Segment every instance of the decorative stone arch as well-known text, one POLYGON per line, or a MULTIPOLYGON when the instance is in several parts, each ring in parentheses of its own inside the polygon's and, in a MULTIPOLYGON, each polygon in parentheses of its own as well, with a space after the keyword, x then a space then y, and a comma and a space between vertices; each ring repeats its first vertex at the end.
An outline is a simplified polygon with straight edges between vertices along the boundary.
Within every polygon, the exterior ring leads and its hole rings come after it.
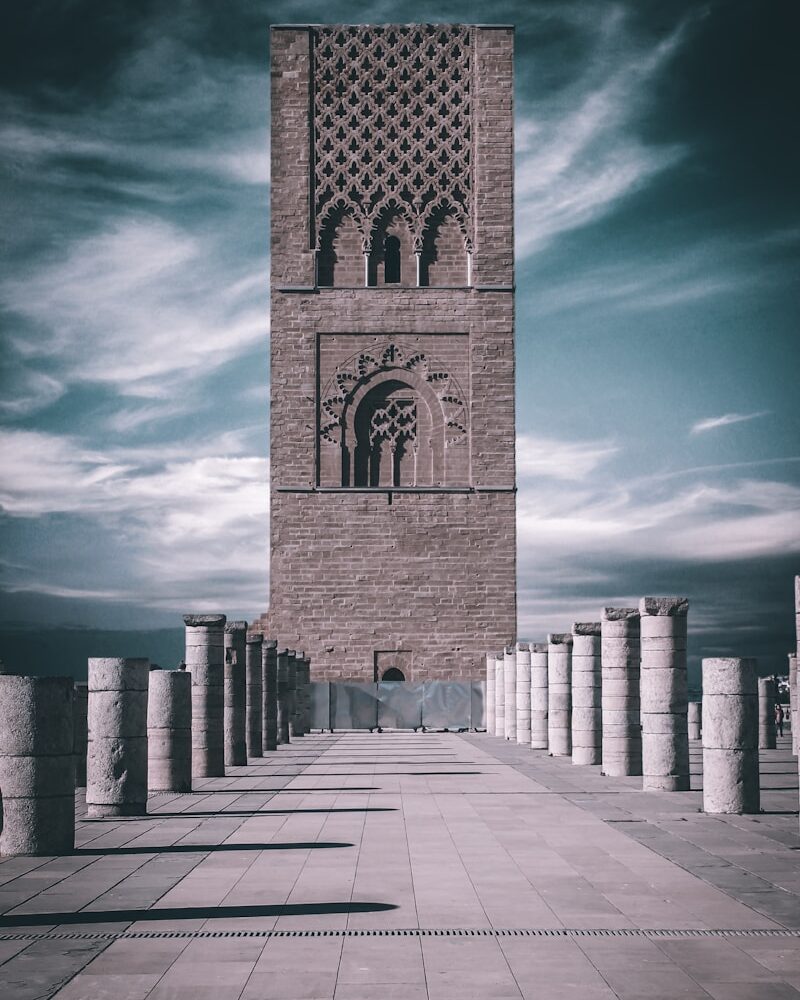
POLYGON ((416 229, 414 219, 407 206, 393 197, 382 201, 373 211, 368 224, 369 236, 365 244, 368 251, 367 284, 371 286, 393 285, 407 287, 417 285, 415 253, 420 241, 416 229))
POLYGON ((429 208, 425 218, 420 247, 419 268, 419 285, 424 286, 458 286, 471 284, 471 259, 472 245, 470 237, 468 220, 459 207, 448 199, 438 199, 429 208))
POLYGON ((320 466, 319 477, 321 485, 362 486, 443 486, 457 482, 466 485, 468 456, 465 446, 463 455, 455 462, 447 457, 459 445, 466 446, 468 438, 468 411, 463 393, 456 380, 445 371, 434 370, 424 354, 417 352, 408 357, 391 341, 383 349, 372 352, 363 351, 348 358, 329 379, 321 395, 319 413, 320 466))
POLYGON ((364 277, 364 253, 366 242, 364 219, 341 199, 328 206, 320 220, 317 242, 317 284, 322 287, 363 285, 364 277))

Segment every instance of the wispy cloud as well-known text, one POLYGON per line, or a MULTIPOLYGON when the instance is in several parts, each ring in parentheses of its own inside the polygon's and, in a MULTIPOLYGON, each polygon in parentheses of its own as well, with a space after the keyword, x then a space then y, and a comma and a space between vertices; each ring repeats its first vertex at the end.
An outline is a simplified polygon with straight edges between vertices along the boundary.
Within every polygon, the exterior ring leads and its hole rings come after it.
MULTIPOLYGON (((556 235, 589 224, 660 172, 677 163, 687 152, 681 146, 648 144, 636 134, 636 123, 650 102, 652 85, 683 43, 693 21, 704 12, 701 7, 661 41, 648 44, 637 38, 622 7, 614 6, 604 16, 580 21, 590 37, 592 52, 573 82, 539 104, 522 104, 517 124, 517 253, 521 258, 542 247, 556 235)), ((569 6, 561 12, 570 16, 569 6)))
POLYGON ((695 435, 730 425, 753 420, 768 415, 770 411, 759 411, 746 414, 734 413, 730 413, 702 419, 693 424, 690 430, 691 435, 695 435))
POLYGON ((11 328, 11 345, 22 358, 56 360, 65 379, 111 383, 130 396, 162 397, 170 390, 175 374, 206 373, 267 337, 266 277, 263 272, 244 274, 225 266, 214 237, 190 232, 171 222, 148 216, 128 216, 118 219, 102 232, 75 240, 63 256, 43 264, 29 275, 6 279, 0 286, 0 296, 8 309, 26 322, 11 328))
POLYGON ((617 453, 618 449, 613 443, 603 441, 595 442, 570 442, 522 434, 517 437, 516 446, 517 474, 522 479, 534 479, 542 477, 560 480, 573 481, 583 480, 601 464, 617 453))

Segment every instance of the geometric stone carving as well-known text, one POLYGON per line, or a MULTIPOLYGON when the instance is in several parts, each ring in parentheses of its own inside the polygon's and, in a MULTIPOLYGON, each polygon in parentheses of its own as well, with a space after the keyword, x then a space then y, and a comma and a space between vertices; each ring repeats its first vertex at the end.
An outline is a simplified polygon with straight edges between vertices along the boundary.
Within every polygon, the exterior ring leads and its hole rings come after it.
POLYGON ((340 25, 316 27, 314 33, 314 209, 316 220, 316 246, 319 251, 326 225, 337 226, 345 214, 351 217, 360 234, 363 252, 371 252, 382 225, 389 218, 403 216, 411 232, 414 252, 423 252, 426 230, 445 214, 457 220, 468 253, 472 247, 471 30, 463 25, 340 25))

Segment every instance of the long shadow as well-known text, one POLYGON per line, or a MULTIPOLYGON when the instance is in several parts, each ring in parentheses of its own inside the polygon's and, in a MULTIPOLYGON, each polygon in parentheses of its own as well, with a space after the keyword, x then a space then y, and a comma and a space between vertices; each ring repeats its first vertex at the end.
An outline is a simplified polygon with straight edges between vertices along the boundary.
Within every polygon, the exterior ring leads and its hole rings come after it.
POLYGON ((279 815, 355 813, 368 813, 397 811, 396 807, 355 807, 327 808, 312 808, 255 810, 246 811, 238 810, 166 812, 152 812, 144 816, 134 817, 88 818, 80 820, 84 823, 117 823, 126 821, 137 822, 147 819, 207 817, 245 817, 279 815))
POLYGON ((72 853, 77 856, 98 855, 116 856, 121 855, 190 853, 204 853, 250 851, 332 849, 353 847, 354 844, 346 842, 276 842, 278 843, 200 845, 180 844, 168 846, 149 846, 100 848, 94 849, 88 845, 82 848, 75 849, 72 853))
POLYGON ((298 916, 307 916, 344 913, 370 913, 397 909, 396 905, 387 903, 334 901, 322 903, 238 906, 167 908, 154 909, 104 910, 23 914, 11 916, 0 916, 0 928, 69 924, 89 924, 113 922, 166 921, 201 919, 298 916))
MULTIPOLYGON (((195 788, 191 794, 203 795, 212 794, 253 794, 258 793, 271 794, 300 793, 305 794, 319 792, 326 793, 335 792, 364 792, 381 791, 377 787, 369 786, 335 787, 331 786, 322 788, 307 788, 303 789, 282 787, 270 789, 258 788, 244 788, 234 787, 223 789, 195 788)), ((301 775, 293 775, 290 777, 297 777, 301 775)))
MULTIPOLYGON (((384 773, 348 771, 344 774, 360 776, 385 777, 396 775, 416 775, 420 776, 437 775, 472 775, 485 773, 477 770, 454 770, 450 771, 440 770, 416 771, 403 771, 393 770, 384 773)), ((337 777, 343 776, 342 772, 329 774, 320 774, 316 772, 304 771, 302 775, 294 776, 311 777, 315 778, 332 776, 337 777)), ((320 764, 321 767, 328 766, 320 764)))

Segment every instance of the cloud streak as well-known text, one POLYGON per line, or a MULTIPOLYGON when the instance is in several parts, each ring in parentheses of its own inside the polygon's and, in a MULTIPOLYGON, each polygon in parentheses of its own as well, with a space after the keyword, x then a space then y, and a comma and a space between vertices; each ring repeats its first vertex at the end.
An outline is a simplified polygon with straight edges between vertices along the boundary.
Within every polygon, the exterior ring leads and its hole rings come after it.
POLYGON ((698 421, 693 424, 690 430, 690 434, 695 435, 739 423, 751 421, 760 418, 769 414, 769 411, 760 411, 747 414, 730 413, 714 417, 705 418, 698 421))
MULTIPOLYGON (((587 225, 613 209, 616 204, 663 171, 679 162, 687 153, 681 145, 649 145, 636 135, 638 121, 647 110, 653 84, 682 46, 693 22, 704 13, 701 9, 685 18, 668 36, 649 46, 636 37, 623 7, 614 6, 601 17, 577 20, 590 39, 591 53, 573 82, 548 99, 522 105, 518 114, 516 186, 517 198, 516 252, 521 259, 537 251, 560 234, 587 225)), ((560 12, 569 19, 575 13, 569 6, 560 12)))

